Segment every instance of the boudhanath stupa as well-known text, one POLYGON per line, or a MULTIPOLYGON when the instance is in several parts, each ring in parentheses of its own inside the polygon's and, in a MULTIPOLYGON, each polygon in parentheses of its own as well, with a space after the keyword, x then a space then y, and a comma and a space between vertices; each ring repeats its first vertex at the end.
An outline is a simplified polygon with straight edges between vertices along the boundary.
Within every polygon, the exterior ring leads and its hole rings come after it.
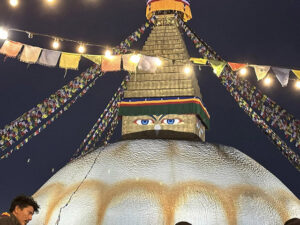
POLYGON ((139 71, 132 74, 120 106, 119 114, 122 118, 122 141, 98 149, 69 163, 50 178, 33 196, 41 206, 41 212, 34 216, 31 225, 152 225, 174 225, 180 222, 187 222, 194 225, 280 225, 292 217, 300 217, 300 201, 284 184, 262 166, 235 148, 205 142, 205 132, 209 127, 210 116, 204 105, 196 76, 193 71, 188 75, 184 73, 184 67, 190 64, 190 58, 174 13, 186 22, 192 18, 190 6, 186 0, 157 0, 147 2, 146 16, 149 20, 154 14, 157 20, 141 51, 143 55, 160 57, 164 59, 161 67, 154 73, 139 71))

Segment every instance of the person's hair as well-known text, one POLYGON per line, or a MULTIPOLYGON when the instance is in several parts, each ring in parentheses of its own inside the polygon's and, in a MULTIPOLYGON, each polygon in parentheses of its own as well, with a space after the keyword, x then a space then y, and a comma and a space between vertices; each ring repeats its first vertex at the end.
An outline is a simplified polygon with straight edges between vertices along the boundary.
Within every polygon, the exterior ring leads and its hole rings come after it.
POLYGON ((175 224, 176 225, 193 225, 189 223, 184 221, 182 221, 175 224))
POLYGON ((16 206, 18 206, 22 209, 26 208, 28 206, 32 206, 34 210, 34 212, 37 212, 37 214, 39 210, 39 206, 35 200, 30 196, 20 195, 21 196, 17 196, 12 202, 9 211, 12 213, 15 209, 16 206))
POLYGON ((300 219, 296 218, 291 218, 293 219, 288 219, 290 220, 286 221, 284 225, 300 225, 300 219))

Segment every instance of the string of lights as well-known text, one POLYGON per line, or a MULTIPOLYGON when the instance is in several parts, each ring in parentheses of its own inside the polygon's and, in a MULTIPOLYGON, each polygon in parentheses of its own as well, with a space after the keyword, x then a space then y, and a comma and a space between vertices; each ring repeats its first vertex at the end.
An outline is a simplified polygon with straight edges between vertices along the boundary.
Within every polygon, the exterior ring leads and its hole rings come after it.
MULTIPOLYGON (((9 5, 14 8, 17 8, 19 6, 20 2, 19 0, 8 0, 9 5)), ((55 3, 56 0, 44 0, 46 3, 51 4, 55 3)))
MULTIPOLYGON (((52 39, 52 48, 56 50, 61 49, 61 42, 71 42, 77 44, 77 52, 82 54, 86 52, 86 46, 90 46, 97 47, 104 49, 104 55, 109 59, 112 55, 112 47, 110 47, 103 45, 84 41, 80 41, 62 37, 60 37, 53 35, 34 32, 15 28, 10 28, 6 29, 0 26, 0 39, 6 40, 9 36, 9 32, 13 31, 15 32, 19 32, 27 34, 30 39, 35 36, 46 37, 52 39)), ((272 75, 268 74, 263 80, 263 84, 267 87, 271 86, 274 80, 272 75)), ((140 60, 140 56, 137 55, 143 53, 139 50, 132 49, 129 51, 135 54, 132 58, 131 61, 136 63, 140 60)), ((249 73, 248 66, 247 66, 237 71, 237 74, 241 77, 246 77, 249 73)), ((157 66, 161 66, 162 62, 160 58, 164 60, 171 61, 175 63, 177 61, 164 57, 157 57, 157 66)), ((300 90, 300 79, 289 78, 289 81, 295 81, 295 89, 300 90)), ((186 75, 190 74, 192 69, 190 65, 186 65, 183 70, 186 75)), ((199 66, 201 71, 201 67, 206 66, 211 66, 209 65, 199 65, 193 64, 199 66)), ((18 1, 16 0, 10 0, 13 1, 18 1)))
POLYGON ((2 39, 4 40, 9 38, 9 33, 10 31, 19 32, 27 34, 30 39, 34 37, 35 36, 46 37, 52 39, 52 48, 56 50, 60 48, 61 46, 61 42, 70 42, 78 44, 77 51, 80 53, 84 53, 86 50, 86 46, 99 47, 105 49, 112 49, 112 47, 105 46, 100 44, 92 43, 85 41, 80 41, 62 37, 57 36, 48 34, 44 34, 30 31, 14 28, 10 28, 6 29, 2 27, 0 27, 0 39, 2 39))

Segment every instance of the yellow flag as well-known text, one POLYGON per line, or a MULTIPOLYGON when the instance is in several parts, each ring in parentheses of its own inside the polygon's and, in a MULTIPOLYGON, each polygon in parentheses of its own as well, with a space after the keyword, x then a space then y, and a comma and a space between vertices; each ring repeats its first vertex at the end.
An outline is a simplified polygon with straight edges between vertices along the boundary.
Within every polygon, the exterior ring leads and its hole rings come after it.
POLYGON ((300 70, 292 70, 295 75, 300 79, 300 70))
POLYGON ((196 64, 199 64, 206 65, 207 61, 207 59, 199 58, 190 58, 190 62, 191 61, 196 64))
POLYGON ((91 55, 85 54, 82 56, 88 59, 96 64, 100 65, 102 61, 102 56, 100 55, 91 55))
POLYGON ((223 70, 227 63, 222 61, 211 60, 209 61, 212 67, 215 74, 219 77, 221 74, 223 70))
POLYGON ((258 81, 264 79, 262 78, 266 77, 271 67, 269 66, 252 65, 251 65, 255 70, 255 71, 258 81))
POLYGON ((63 52, 61 55, 59 66, 60 68, 69 69, 73 69, 77 70, 79 65, 79 63, 81 56, 80 54, 68 53, 63 52))

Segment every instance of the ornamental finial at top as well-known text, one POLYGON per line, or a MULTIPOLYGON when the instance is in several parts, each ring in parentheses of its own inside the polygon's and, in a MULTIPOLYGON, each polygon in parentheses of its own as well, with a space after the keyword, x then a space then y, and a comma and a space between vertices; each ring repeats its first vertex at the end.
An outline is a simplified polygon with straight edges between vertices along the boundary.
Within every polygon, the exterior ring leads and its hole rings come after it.
POLYGON ((182 15, 182 17, 185 22, 191 19, 192 15, 190 7, 190 0, 147 0, 146 16, 148 20, 149 19, 154 15, 161 14, 167 12, 173 11, 178 13, 182 15))

